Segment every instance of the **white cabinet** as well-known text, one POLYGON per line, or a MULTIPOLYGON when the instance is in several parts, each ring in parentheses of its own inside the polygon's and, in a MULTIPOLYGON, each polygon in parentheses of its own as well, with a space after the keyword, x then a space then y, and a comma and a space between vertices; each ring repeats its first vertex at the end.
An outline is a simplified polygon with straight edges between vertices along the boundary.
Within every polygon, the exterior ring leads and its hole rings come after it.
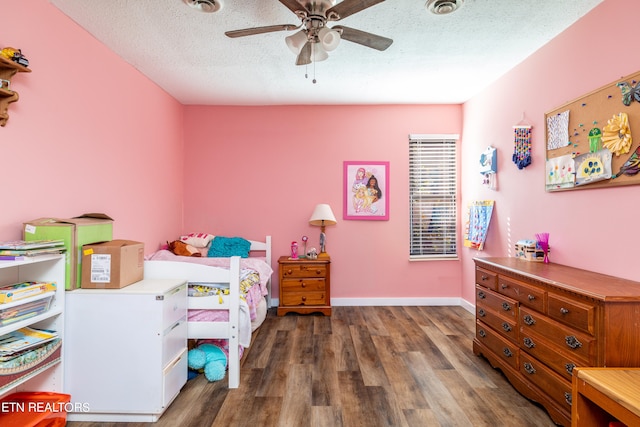
POLYGON ((187 286, 184 280, 174 279, 146 279, 121 289, 83 289, 67 292, 66 334, 68 338, 65 351, 65 361, 67 368, 65 376, 65 389, 72 397, 72 402, 83 410, 68 414, 69 421, 156 422, 177 395, 187 379, 187 286))
POLYGON ((30 369, 15 375, 0 376, 0 397, 12 392, 23 391, 38 391, 63 392, 63 358, 65 339, 64 327, 65 293, 65 266, 64 255, 44 255, 21 261, 0 261, 0 285, 5 285, 29 281, 47 281, 57 283, 57 288, 55 292, 42 294, 0 305, 3 315, 3 325, 0 325, 0 336, 4 335, 27 326, 37 328, 57 331, 63 345, 49 356, 42 362, 30 369), (44 299, 52 299, 48 310, 39 314, 16 321, 12 321, 11 315, 12 309, 24 304, 36 303, 44 299))

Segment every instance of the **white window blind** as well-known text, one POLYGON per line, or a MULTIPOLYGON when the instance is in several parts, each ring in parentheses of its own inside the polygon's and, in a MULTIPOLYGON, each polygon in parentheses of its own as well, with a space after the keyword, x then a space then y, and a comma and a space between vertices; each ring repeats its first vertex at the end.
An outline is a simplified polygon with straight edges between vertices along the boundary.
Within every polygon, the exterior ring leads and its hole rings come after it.
POLYGON ((456 152, 458 135, 409 135, 409 142, 410 245, 410 259, 436 259, 457 258, 457 157, 456 152))

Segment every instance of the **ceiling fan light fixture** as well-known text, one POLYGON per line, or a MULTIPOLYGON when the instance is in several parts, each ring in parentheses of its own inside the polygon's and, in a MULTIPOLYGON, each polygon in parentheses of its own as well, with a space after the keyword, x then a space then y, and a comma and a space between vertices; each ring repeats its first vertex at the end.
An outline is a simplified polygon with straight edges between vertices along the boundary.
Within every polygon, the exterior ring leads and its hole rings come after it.
POLYGON ((340 42, 340 33, 336 30, 331 29, 327 27, 324 27, 319 30, 318 35, 321 44, 325 51, 330 52, 337 48, 340 42))
POLYGON ((222 8, 222 4, 220 0, 183 0, 185 4, 186 4, 195 9, 202 12, 209 13, 217 12, 222 8))
POLYGON ((300 30, 294 34, 285 38, 286 44, 289 48, 295 55, 299 54, 302 48, 307 41, 307 35, 304 30, 300 30))
POLYGON ((323 49, 322 43, 316 42, 317 43, 312 43, 312 53, 311 58, 313 62, 319 62, 328 59, 328 54, 324 48, 323 49))
POLYGON ((428 0, 424 6, 432 13, 436 15, 444 15, 449 14, 454 12, 462 6, 465 0, 428 0))

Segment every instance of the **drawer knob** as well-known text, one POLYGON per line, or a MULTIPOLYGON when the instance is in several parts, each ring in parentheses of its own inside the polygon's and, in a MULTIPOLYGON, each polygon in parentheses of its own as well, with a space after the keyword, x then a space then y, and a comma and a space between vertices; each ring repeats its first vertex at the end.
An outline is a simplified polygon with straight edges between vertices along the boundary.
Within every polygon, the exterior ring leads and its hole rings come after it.
POLYGON ((569 313, 569 310, 565 308, 560 308, 560 313, 563 315, 565 315, 569 313))
POLYGON ((479 291, 478 294, 478 298, 480 299, 484 299, 486 298, 486 294, 482 291, 479 291))
POLYGON ((484 309, 479 309, 478 311, 478 315, 481 317, 483 317, 487 314, 486 313, 484 309))
POLYGON ((582 347, 582 343, 574 336, 567 336, 565 339, 566 344, 571 348, 574 349, 580 348, 582 347))
POLYGON ((531 349, 535 347, 535 344, 531 338, 527 337, 526 336, 523 340, 524 346, 530 349, 531 349))
POLYGON ((289 275, 291 275, 293 273, 292 269, 288 269, 286 273, 289 275))
POLYGON ((572 404, 572 394, 569 392, 564 392, 564 395, 566 403, 571 406, 572 404))
POLYGON ((304 288, 306 287, 306 285, 304 281, 301 282, 301 287, 304 288))
POLYGON ((566 371, 569 375, 573 375, 572 374, 573 369, 577 366, 573 363, 566 363, 565 366, 566 371))
POLYGON ((317 276, 318 274, 319 276, 322 272, 322 270, 318 269, 316 271, 317 276))
POLYGON ((506 322, 505 321, 502 325, 503 330, 506 332, 511 332, 512 329, 510 325, 506 322))
POLYGON ((531 326, 535 324, 536 322, 534 318, 530 315, 528 314, 523 317, 523 319, 524 323, 529 326, 531 326))
POLYGON ((503 350, 503 354, 507 357, 512 357, 513 355, 512 351, 507 347, 506 346, 503 350))
POLYGON ((503 289, 503 290, 508 288, 508 285, 504 283, 501 284, 501 289, 503 289))
POLYGON ((525 362, 523 366, 525 370, 528 374, 535 374, 536 372, 536 371, 532 364, 528 362, 525 362))
POLYGON ((478 331, 478 335, 483 338, 486 337, 486 333, 485 330, 481 329, 478 331))
POLYGON ((488 280, 488 276, 484 275, 482 275, 481 278, 482 281, 484 281, 488 280))
POLYGON ((503 302, 502 305, 503 310, 506 311, 510 311, 511 309, 511 305, 509 303, 505 302, 503 302))
POLYGON ((530 301, 534 301, 536 297, 533 295, 529 294, 528 296, 528 300, 530 301))

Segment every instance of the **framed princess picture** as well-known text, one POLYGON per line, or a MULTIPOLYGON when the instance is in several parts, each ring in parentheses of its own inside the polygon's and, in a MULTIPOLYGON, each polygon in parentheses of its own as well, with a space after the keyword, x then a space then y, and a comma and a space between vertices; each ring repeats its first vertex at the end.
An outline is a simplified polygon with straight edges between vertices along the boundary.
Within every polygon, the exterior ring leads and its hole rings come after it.
POLYGON ((389 220, 389 162, 365 161, 344 161, 343 170, 344 181, 343 188, 344 193, 343 216, 344 220, 389 220))

